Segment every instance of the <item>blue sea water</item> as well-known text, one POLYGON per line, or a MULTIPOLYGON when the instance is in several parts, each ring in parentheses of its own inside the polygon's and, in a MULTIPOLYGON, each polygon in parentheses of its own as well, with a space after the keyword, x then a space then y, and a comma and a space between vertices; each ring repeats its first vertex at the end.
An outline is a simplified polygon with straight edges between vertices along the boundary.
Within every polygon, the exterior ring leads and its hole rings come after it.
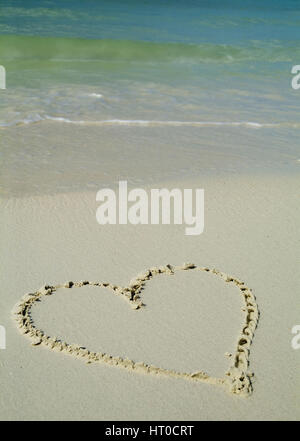
POLYGON ((1 34, 11 34, 103 39, 110 39, 161 42, 229 44, 246 44, 254 40, 262 42, 276 40, 282 43, 296 41, 299 30, 300 10, 300 5, 298 0, 178 0, 87 0, 83 2, 79 0, 26 0, 1 0, 1 34))
POLYGON ((5 66, 7 73, 7 92, 1 95, 0 122, 1 126, 53 117, 78 121, 115 120, 161 120, 229 122, 242 121, 265 123, 297 122, 299 95, 291 87, 291 67, 300 63, 300 0, 245 0, 159 0, 145 1, 88 0, 84 2, 76 0, 27 0, 0 0, 0 64, 5 66))
POLYGON ((4 158, 1 191, 9 193, 48 189, 49 183, 56 189, 97 188, 101 179, 137 179, 159 180, 184 174, 190 177, 207 171, 218 173, 226 170, 230 173, 260 168, 299 170, 300 90, 291 88, 292 66, 300 64, 300 0, 84 0, 0 0, 0 64, 6 68, 6 90, 0 90, 0 131, 3 141, 1 151, 4 158), (106 161, 114 172, 106 170, 106 161))

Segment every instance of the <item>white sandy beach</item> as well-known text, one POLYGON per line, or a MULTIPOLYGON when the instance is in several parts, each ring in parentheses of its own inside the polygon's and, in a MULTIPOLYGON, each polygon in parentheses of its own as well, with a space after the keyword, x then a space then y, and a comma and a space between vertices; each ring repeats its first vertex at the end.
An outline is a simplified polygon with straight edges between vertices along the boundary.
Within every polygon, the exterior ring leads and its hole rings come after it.
MULTIPOLYGON (((95 191, 5 198, 1 199, 1 278, 0 323, 6 327, 8 348, 0 351, 0 419, 31 419, 174 420, 299 419, 299 352, 291 347, 291 329, 299 320, 299 287, 297 260, 299 256, 299 234, 297 227, 299 216, 298 192, 299 178, 278 173, 274 175, 213 176, 179 182, 166 182, 160 185, 169 188, 205 188, 205 230, 200 236, 185 236, 184 226, 152 225, 137 226, 99 225, 96 221, 95 191), (254 372, 252 395, 246 398, 231 394, 222 387, 156 375, 141 374, 100 363, 88 364, 74 357, 40 346, 32 346, 28 338, 20 334, 11 311, 24 294, 36 291, 44 284, 56 285, 68 281, 97 280, 127 287, 130 280, 148 268, 169 264, 180 265, 184 262, 191 262, 197 265, 217 269, 241 280, 253 291, 260 311, 260 317, 250 350, 250 371, 254 372)), ((187 272, 163 275, 148 281, 140 296, 146 307, 133 311, 125 301, 106 289, 86 286, 68 291, 61 289, 33 307, 32 316, 34 323, 47 334, 71 343, 77 343, 89 349, 184 372, 204 371, 213 376, 222 377, 231 364, 225 353, 234 353, 243 320, 242 311, 243 302, 239 290, 204 272, 187 272)))

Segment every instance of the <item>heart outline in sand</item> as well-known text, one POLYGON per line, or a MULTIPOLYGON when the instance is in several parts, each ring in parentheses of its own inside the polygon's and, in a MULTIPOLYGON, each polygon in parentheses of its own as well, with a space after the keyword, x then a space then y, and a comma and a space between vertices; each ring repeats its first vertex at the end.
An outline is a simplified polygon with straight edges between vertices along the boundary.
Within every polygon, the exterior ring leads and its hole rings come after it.
POLYGON ((259 317, 259 309, 251 289, 247 287, 245 283, 218 270, 205 267, 198 267, 194 264, 186 263, 181 266, 173 266, 169 264, 165 266, 151 268, 130 281, 128 287, 123 287, 103 282, 92 282, 88 281, 70 282, 55 286, 45 285, 37 291, 25 295, 13 310, 20 332, 30 338, 33 346, 43 345, 53 350, 64 352, 81 359, 85 360, 88 364, 94 362, 101 362, 130 370, 134 372, 159 375, 195 381, 224 386, 229 392, 243 396, 248 396, 253 392, 251 378, 254 374, 248 371, 249 363, 250 348, 259 317), (241 291, 245 304, 243 310, 245 314, 245 320, 242 325, 242 329, 238 339, 236 351, 232 358, 233 362, 223 378, 212 377, 202 371, 191 373, 185 373, 158 367, 141 362, 137 363, 131 360, 98 352, 92 352, 80 345, 67 343, 53 337, 45 335, 43 331, 36 328, 31 315, 31 309, 34 303, 41 300, 42 296, 54 294, 60 288, 82 287, 87 285, 110 288, 116 294, 121 296, 130 303, 133 309, 138 309, 144 306, 140 297, 141 291, 145 288, 147 281, 160 274, 164 273, 170 275, 183 270, 189 270, 210 272, 220 277, 227 283, 234 283, 241 291))

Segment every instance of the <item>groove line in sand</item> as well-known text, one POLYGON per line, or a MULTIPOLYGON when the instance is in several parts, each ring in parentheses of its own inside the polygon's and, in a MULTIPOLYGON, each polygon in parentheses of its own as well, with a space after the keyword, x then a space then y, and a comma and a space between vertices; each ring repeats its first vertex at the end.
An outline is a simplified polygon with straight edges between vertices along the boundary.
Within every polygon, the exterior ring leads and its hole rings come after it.
POLYGON ((25 295, 15 307, 13 311, 20 332, 30 338, 33 346, 43 345, 53 350, 63 352, 82 359, 87 363, 100 362, 115 366, 121 367, 134 372, 148 374, 160 375, 223 386, 230 393, 246 396, 250 395, 253 389, 251 379, 254 375, 249 370, 249 364, 250 348, 259 318, 259 309, 251 289, 238 279, 218 270, 205 267, 199 267, 190 263, 186 263, 181 266, 173 266, 169 264, 165 266, 151 268, 130 281, 129 286, 125 287, 103 282, 82 281, 76 282, 70 281, 57 286, 45 285, 36 291, 25 295), (187 373, 158 367, 141 362, 136 362, 132 360, 99 352, 91 352, 86 348, 77 344, 70 344, 54 337, 48 336, 41 330, 36 327, 31 315, 31 309, 35 302, 40 301, 44 295, 52 295, 60 288, 82 287, 87 285, 110 288, 115 294, 120 296, 128 302, 132 308, 137 310, 144 306, 140 298, 141 291, 145 288, 147 281, 160 274, 173 275, 176 271, 204 271, 217 275, 227 283, 232 283, 239 288, 245 303, 243 310, 245 314, 235 352, 232 356, 232 363, 223 378, 215 378, 202 371, 187 373))

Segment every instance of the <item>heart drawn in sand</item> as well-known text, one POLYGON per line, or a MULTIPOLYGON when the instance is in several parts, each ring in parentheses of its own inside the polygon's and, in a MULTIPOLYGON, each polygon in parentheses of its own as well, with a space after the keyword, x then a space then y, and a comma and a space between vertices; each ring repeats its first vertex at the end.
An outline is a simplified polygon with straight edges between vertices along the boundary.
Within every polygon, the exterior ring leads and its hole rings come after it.
POLYGON ((206 267, 198 267, 193 264, 184 264, 180 266, 169 265, 151 268, 130 281, 128 287, 123 287, 102 282, 81 281, 77 282, 67 282, 61 285, 52 286, 46 285, 35 292, 26 294, 16 306, 14 310, 20 332, 27 335, 31 340, 34 346, 43 345, 53 350, 67 353, 75 357, 83 359, 88 363, 100 362, 119 367, 138 373, 160 375, 224 386, 229 392, 245 396, 251 394, 252 390, 251 378, 253 374, 249 372, 249 354, 250 348, 259 317, 259 310, 254 296, 251 289, 238 279, 215 269, 210 269, 206 267), (243 297, 245 304, 243 310, 245 314, 245 319, 242 325, 240 334, 238 338, 236 351, 232 358, 232 363, 223 378, 215 378, 202 371, 192 373, 178 372, 174 370, 162 368, 147 364, 99 352, 91 352, 86 348, 77 344, 71 344, 47 335, 36 327, 31 315, 31 309, 34 303, 41 300, 43 296, 52 295, 60 288, 82 287, 87 285, 110 288, 114 294, 119 295, 129 303, 133 309, 137 310, 144 306, 141 300, 141 291, 146 288, 147 281, 161 274, 173 275, 177 271, 206 271, 220 277, 227 283, 232 283, 238 287, 243 297))

